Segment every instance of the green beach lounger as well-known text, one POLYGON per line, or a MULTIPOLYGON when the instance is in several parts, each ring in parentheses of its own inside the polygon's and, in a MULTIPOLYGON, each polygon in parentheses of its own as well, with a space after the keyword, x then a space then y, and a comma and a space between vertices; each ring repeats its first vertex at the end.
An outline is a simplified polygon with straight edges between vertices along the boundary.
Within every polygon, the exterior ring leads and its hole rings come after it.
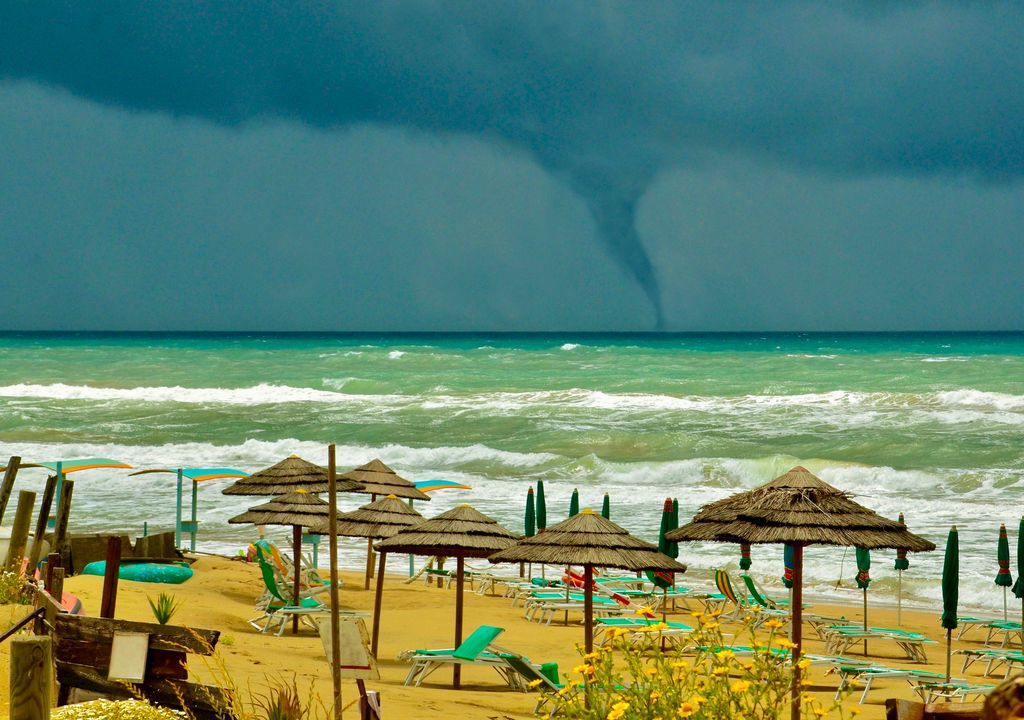
POLYGON ((443 665, 479 665, 493 667, 511 688, 518 688, 517 680, 509 674, 508 665, 501 659, 501 654, 509 652, 494 644, 494 640, 504 632, 504 628, 482 625, 475 630, 456 648, 434 649, 421 649, 406 651, 399 655, 399 659, 409 661, 413 664, 403 684, 419 687, 428 676, 443 665))

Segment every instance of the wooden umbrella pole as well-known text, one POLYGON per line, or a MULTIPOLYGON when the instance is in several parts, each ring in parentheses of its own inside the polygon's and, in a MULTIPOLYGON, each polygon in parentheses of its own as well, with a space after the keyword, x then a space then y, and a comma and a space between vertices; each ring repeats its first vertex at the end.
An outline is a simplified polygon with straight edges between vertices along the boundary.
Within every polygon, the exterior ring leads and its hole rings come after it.
POLYGON ((373 574, 373 538, 368 538, 365 578, 364 590, 369 590, 370 586, 370 581, 373 574))
MULTIPOLYGON (((570 582, 571 574, 570 576, 571 566, 566 566, 565 585, 565 600, 567 606, 570 601, 570 582)), ((568 626, 568 609, 566 608, 564 615, 564 626, 568 626)))
POLYGON ((901 627, 901 618, 902 584, 902 570, 898 570, 898 582, 897 605, 897 627, 901 627))
MULTIPOLYGON (((464 556, 460 554, 457 559, 457 590, 455 624, 455 637, 454 648, 458 648, 462 642, 463 604, 464 564, 465 560, 464 556)), ((453 667, 453 688, 459 689, 461 682, 461 666, 457 662, 453 667)))
POLYGON ((593 591, 592 587, 593 581, 593 567, 588 564, 584 566, 584 583, 585 587, 584 600, 585 643, 585 650, 589 655, 593 650, 593 591))
MULTIPOLYGON (((863 628, 866 634, 868 628, 868 606, 867 589, 866 586, 863 590, 863 628)), ((866 657, 868 653, 868 643, 865 636, 863 643, 863 653, 866 657)))
POLYGON ((951 636, 952 630, 948 628, 946 630, 946 643, 947 647, 946 658, 946 665, 945 682, 950 684, 951 676, 951 636))
MULTIPOLYGON (((294 573, 293 596, 293 605, 299 606, 299 592, 301 565, 301 547, 302 529, 301 525, 293 525, 293 559, 294 573)), ((298 634, 298 625, 299 617, 297 614, 293 616, 293 623, 292 634, 298 634)))
POLYGON ((383 579, 385 566, 386 552, 381 552, 379 555, 379 562, 376 583, 373 622, 371 649, 372 656, 377 659, 382 596, 383 586, 383 579))
MULTIPOLYGON (((328 528, 329 534, 330 585, 331 615, 331 658, 332 682, 334 697, 332 706, 334 720, 342 720, 341 680, 340 673, 340 629, 337 554, 337 491, 335 445, 331 444, 328 448, 328 472, 329 516, 328 528)), ((376 632, 376 622, 373 630, 376 632)))
POLYGON ((801 710, 801 669, 799 664, 802 642, 802 582, 803 560, 803 545, 797 542, 793 547, 793 565, 794 577, 791 610, 791 638, 794 645, 792 652, 793 680, 791 708, 791 720, 800 720, 801 710))

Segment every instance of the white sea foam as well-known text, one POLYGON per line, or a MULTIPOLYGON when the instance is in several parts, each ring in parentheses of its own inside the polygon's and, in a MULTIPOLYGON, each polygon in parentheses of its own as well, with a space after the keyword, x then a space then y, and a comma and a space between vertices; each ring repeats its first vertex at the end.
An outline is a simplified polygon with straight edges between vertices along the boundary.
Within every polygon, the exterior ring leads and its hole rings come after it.
POLYGON ((388 359, 398 359, 402 357, 407 353, 403 352, 405 351, 393 350, 388 353, 388 359))
POLYGON ((63 400, 169 402, 205 404, 257 405, 304 402, 323 403, 344 403, 360 397, 315 389, 262 383, 255 386, 243 388, 190 388, 178 386, 170 387, 138 387, 128 388, 98 387, 55 383, 50 385, 28 384, 19 384, 0 387, 0 397, 25 398, 41 398, 63 400))
POLYGON ((962 406, 978 408, 993 408, 999 410, 1024 410, 1024 395, 1016 395, 994 392, 989 392, 971 389, 961 389, 936 393, 936 397, 939 403, 947 405, 962 406))
POLYGON ((568 351, 568 350, 572 350, 576 349, 580 347, 580 345, 576 343, 564 343, 560 349, 568 351))

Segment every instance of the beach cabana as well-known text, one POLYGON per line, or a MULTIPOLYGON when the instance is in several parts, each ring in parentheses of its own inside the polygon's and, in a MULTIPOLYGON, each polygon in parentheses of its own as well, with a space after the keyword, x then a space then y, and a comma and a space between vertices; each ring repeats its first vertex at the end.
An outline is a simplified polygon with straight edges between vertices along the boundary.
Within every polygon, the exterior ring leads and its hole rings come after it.
POLYGON ((802 600, 803 548, 809 545, 853 546, 871 549, 891 549, 904 548, 911 551, 935 550, 935 544, 909 532, 899 522, 885 518, 852 500, 850 495, 824 482, 799 465, 771 481, 752 490, 737 494, 702 507, 691 522, 668 534, 669 540, 765 544, 786 543, 793 547, 792 640, 795 645, 792 658, 794 671, 792 718, 799 720, 800 706, 800 669, 798 664, 802 642, 802 600))
POLYGON ((684 573, 687 566, 657 551, 657 547, 632 536, 618 525, 587 508, 580 513, 532 537, 522 539, 516 544, 489 557, 490 562, 532 562, 582 566, 584 570, 584 582, 585 648, 588 653, 593 650, 593 567, 616 568, 631 571, 649 570, 684 573))
MULTIPOLYGON (((425 518, 411 507, 392 494, 384 498, 365 505, 354 511, 338 515, 337 535, 347 537, 363 537, 371 539, 384 539, 392 537, 399 532, 412 526, 424 522, 425 518)), ((380 614, 383 585, 383 577, 387 553, 381 551, 377 573, 371 651, 376 658, 378 645, 380 614)))
POLYGON ((177 479, 176 490, 176 504, 175 547, 180 548, 182 544, 182 535, 186 534, 190 535, 190 551, 195 552, 198 526, 197 508, 199 483, 217 479, 238 478, 245 478, 249 476, 246 472, 229 468, 180 468, 174 469, 155 468, 141 470, 128 474, 132 476, 159 473, 163 474, 167 473, 175 474, 177 479), (191 505, 190 520, 183 520, 183 486, 185 477, 191 481, 191 505))
MULTIPOLYGON (((268 502, 252 507, 247 511, 228 520, 230 524, 243 524, 292 526, 293 532, 293 563, 294 569, 293 604, 298 605, 300 580, 302 532, 303 527, 312 528, 314 532, 325 532, 328 525, 330 504, 313 494, 300 489, 294 492, 274 498, 268 502)), ((298 632, 298 616, 293 618, 293 634, 298 632)))
MULTIPOLYGON (((377 552, 388 553, 397 552, 417 555, 457 557, 456 580, 456 599, 454 647, 459 647, 462 642, 463 598, 465 558, 485 558, 514 544, 516 536, 492 519, 468 505, 461 505, 433 518, 408 528, 377 544, 377 552)), ((456 664, 453 671, 453 687, 458 688, 460 684, 460 666, 456 664)))
MULTIPOLYGON (((254 472, 223 489, 222 493, 226 495, 261 496, 279 496, 301 490, 307 493, 326 493, 328 489, 328 478, 327 469, 292 454, 285 459, 267 468, 254 472)), ((356 481, 337 479, 337 492, 349 492, 361 489, 362 485, 356 481)))

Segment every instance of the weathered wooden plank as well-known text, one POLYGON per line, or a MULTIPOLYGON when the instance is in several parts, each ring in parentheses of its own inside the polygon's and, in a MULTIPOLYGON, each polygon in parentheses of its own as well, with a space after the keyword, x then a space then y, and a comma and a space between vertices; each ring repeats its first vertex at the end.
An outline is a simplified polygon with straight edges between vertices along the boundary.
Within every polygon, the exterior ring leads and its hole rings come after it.
POLYGON ((37 522, 29 556, 28 566, 30 574, 34 571, 41 557, 48 520, 56 489, 56 476, 48 476, 42 498, 37 522))
MULTIPOLYGON (((98 642, 62 639, 55 647, 55 658, 58 663, 91 666, 105 676, 109 668, 112 642, 108 640, 98 642)), ((153 679, 173 679, 188 680, 187 654, 179 651, 151 649, 148 654, 146 668, 146 681, 153 679)))
POLYGON ((12 528, 4 566, 6 570, 16 572, 20 571, 25 558, 25 552, 31 519, 36 496, 35 492, 20 490, 12 528))
POLYGON ((10 720, 48 720, 50 713, 52 686, 51 639, 46 637, 20 637, 12 640, 10 647, 10 720))
POLYGON ((65 615, 56 617, 57 639, 58 644, 64 641, 111 642, 114 631, 146 633, 150 635, 150 649, 155 650, 165 650, 180 651, 202 655, 211 655, 220 635, 220 631, 196 628, 81 616, 65 615))
POLYGON ((199 720, 228 720, 236 717, 232 711, 234 705, 231 693, 223 688, 173 680, 155 680, 144 684, 126 683, 122 681, 110 681, 94 668, 80 665, 57 664, 57 678, 62 690, 76 688, 100 693, 116 698, 129 698, 141 695, 151 702, 171 708, 187 707, 191 715, 199 720))
POLYGON ((19 467, 21 458, 18 456, 11 456, 4 472, 3 480, 0 484, 0 525, 2 523, 13 488, 19 467))
POLYGON ((115 613, 119 575, 120 562, 122 554, 122 547, 121 538, 117 536, 112 536, 108 538, 105 562, 105 568, 100 611, 100 618, 114 619, 115 613))
POLYGON ((58 499, 57 517, 55 522, 53 552, 60 554, 62 561, 62 567, 71 568, 69 548, 67 540, 68 536, 68 525, 74 488, 74 481, 65 477, 61 485, 60 495, 58 499))

